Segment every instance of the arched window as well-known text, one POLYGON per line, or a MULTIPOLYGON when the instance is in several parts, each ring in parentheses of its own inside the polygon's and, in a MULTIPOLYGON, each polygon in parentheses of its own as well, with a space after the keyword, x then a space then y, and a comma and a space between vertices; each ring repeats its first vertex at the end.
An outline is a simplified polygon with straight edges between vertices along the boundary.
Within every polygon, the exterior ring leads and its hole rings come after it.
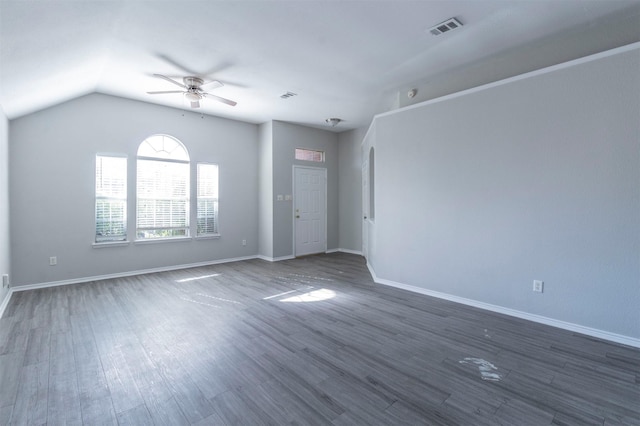
POLYGON ((143 141, 138 148, 137 155, 137 200, 136 233, 138 239, 144 239, 182 237, 189 235, 189 181, 190 176, 189 155, 184 145, 175 138, 165 135, 153 135, 143 141))

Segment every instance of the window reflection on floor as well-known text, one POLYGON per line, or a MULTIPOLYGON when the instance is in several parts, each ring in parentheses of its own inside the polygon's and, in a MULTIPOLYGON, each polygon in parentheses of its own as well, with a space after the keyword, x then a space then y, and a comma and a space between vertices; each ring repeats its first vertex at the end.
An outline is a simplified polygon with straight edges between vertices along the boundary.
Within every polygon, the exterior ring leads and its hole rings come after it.
POLYGON ((337 294, 332 290, 324 288, 297 295, 296 295, 280 300, 280 302, 293 302, 298 303, 317 302, 327 300, 334 298, 337 294))
POLYGON ((181 283, 193 281, 200 280, 208 278, 220 276, 222 274, 217 273, 216 274, 212 274, 195 277, 186 278, 178 280, 176 280, 176 282, 181 283))

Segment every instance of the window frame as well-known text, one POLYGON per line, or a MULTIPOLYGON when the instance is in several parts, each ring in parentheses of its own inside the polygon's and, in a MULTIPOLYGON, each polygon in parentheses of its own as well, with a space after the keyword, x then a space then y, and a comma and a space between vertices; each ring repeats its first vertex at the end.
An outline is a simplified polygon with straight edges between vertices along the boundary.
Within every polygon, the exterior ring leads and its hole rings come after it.
POLYGON ((196 178, 196 189, 195 214, 196 218, 195 227, 195 237, 199 239, 214 238, 220 238, 220 223, 219 202, 220 196, 219 192, 220 182, 220 168, 219 164, 211 162, 197 162, 195 174, 196 178), (210 232, 200 233, 199 230, 200 225, 199 206, 201 200, 208 200, 206 199, 214 200, 214 215, 215 227, 214 232, 210 232), (206 167, 207 166, 215 166, 216 170, 216 187, 215 189, 216 197, 200 196, 200 166, 206 167))
MULTIPOLYGON (((94 158, 94 187, 95 191, 94 204, 94 234, 92 246, 98 248, 124 246, 131 244, 148 244, 213 239, 220 239, 220 163, 208 161, 193 161, 185 144, 174 136, 163 134, 153 134, 144 139, 138 146, 134 158, 126 154, 97 152, 94 158), (145 195, 140 190, 140 176, 141 162, 157 162, 161 164, 184 164, 185 168, 179 182, 182 188, 180 195, 184 193, 184 197, 178 198, 185 204, 183 209, 185 226, 171 227, 141 227, 140 200, 156 200, 160 198, 149 197, 149 193, 154 195, 161 194, 166 187, 161 182, 162 176, 158 177, 151 173, 146 176, 153 185, 145 195), (114 158, 125 160, 120 166, 124 173, 123 181, 120 185, 121 192, 114 199, 125 203, 121 207, 123 222, 121 228, 124 233, 113 238, 108 237, 102 238, 98 237, 98 201, 110 197, 98 194, 98 161, 102 158, 114 158), (215 185, 205 194, 200 190, 203 183, 205 167, 215 167, 215 176, 210 178, 215 185), (143 231, 181 230, 180 235, 140 235, 143 231), (199 217, 198 207, 204 202, 211 201, 211 209, 214 214, 206 213, 199 217), (169 138, 173 143, 165 146, 166 140, 152 142, 150 138, 169 138), (198 222, 202 220, 212 222, 202 230, 198 222), (152 155, 136 155, 144 144, 143 153, 152 155), (179 148, 177 155, 180 159, 169 158, 179 148), (129 203, 129 198, 133 199, 135 203, 129 203), (159 154, 153 157, 153 150, 159 154), (135 158, 135 163, 128 161, 135 158), (134 175, 134 179, 130 179, 130 175, 134 175), (133 221, 129 220, 133 216, 133 221)), ((159 215, 162 224, 162 213, 171 213, 171 207, 162 211, 152 206, 153 215, 159 215)), ((150 221, 156 221, 155 217, 150 221)))
POLYGON ((93 245, 98 246, 119 245, 128 244, 128 186, 129 182, 128 175, 128 157, 126 154, 114 153, 104 153, 100 152, 95 154, 94 161, 94 240, 93 245), (109 159, 119 159, 124 160, 123 195, 117 196, 98 195, 98 166, 100 158, 109 159), (118 201, 123 203, 122 212, 122 225, 123 233, 110 237, 104 235, 101 239, 98 234, 98 219, 99 213, 98 205, 100 200, 107 201, 118 201))

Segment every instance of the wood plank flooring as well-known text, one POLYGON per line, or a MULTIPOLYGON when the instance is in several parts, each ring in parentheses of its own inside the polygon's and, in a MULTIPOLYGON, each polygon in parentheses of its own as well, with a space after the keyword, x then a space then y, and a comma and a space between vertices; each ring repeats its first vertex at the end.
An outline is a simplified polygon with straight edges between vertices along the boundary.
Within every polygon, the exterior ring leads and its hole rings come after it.
POLYGON ((256 260, 15 293, 0 323, 0 425, 21 424, 218 425, 640 425, 640 350, 417 294, 373 284, 362 257, 337 253, 274 263, 256 260))

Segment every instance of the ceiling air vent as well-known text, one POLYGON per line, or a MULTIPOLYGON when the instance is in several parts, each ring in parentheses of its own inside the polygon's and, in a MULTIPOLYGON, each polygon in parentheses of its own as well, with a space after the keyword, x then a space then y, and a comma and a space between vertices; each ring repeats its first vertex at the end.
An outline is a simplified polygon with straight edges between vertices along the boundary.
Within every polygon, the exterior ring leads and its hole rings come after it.
POLYGON ((295 96, 298 94, 291 92, 287 92, 279 96, 283 99, 287 99, 291 97, 295 96))
POLYGON ((463 25, 460 21, 455 18, 451 18, 429 29, 430 33, 437 36, 449 31, 459 28, 463 25))

